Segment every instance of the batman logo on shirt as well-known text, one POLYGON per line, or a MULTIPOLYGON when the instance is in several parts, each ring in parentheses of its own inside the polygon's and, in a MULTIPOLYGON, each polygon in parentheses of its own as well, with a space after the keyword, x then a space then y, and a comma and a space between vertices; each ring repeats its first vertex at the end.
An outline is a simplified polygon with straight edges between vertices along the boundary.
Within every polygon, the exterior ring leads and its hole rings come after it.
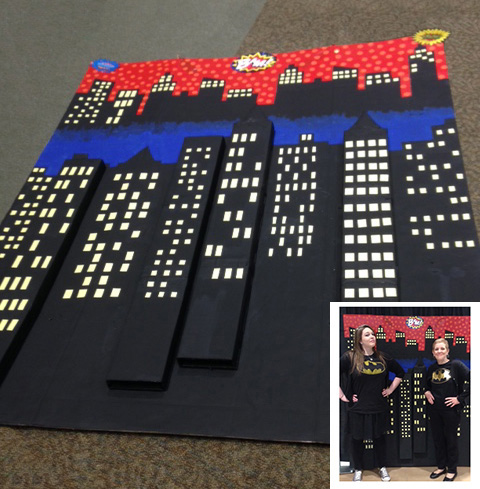
POLYGON ((370 360, 365 360, 364 362, 364 366, 362 372, 363 374, 372 375, 377 375, 383 373, 385 370, 385 366, 382 362, 378 361, 370 360))
POLYGON ((451 374, 449 369, 442 368, 438 368, 432 375, 432 382, 437 383, 437 384, 444 383, 451 379, 451 374))

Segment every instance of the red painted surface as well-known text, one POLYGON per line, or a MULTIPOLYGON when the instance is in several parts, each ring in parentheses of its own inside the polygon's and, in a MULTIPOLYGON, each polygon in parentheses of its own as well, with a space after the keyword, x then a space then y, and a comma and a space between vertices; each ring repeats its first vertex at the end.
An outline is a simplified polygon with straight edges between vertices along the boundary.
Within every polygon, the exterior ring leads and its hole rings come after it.
POLYGON ((425 351, 425 332, 430 326, 433 330, 436 338, 441 337, 445 337, 445 332, 448 331, 454 333, 454 346, 456 341, 457 337, 464 337, 467 344, 467 352, 470 352, 470 316, 420 316, 424 321, 423 326, 416 329, 407 326, 407 322, 408 316, 359 315, 343 315, 344 327, 344 334, 347 339, 350 335, 350 328, 356 328, 364 324, 369 325, 376 333, 381 325, 386 335, 386 341, 396 342, 396 333, 399 332, 405 333, 405 346, 408 340, 416 340, 419 351, 425 351))
MULTIPOLYGON (((401 97, 411 97, 411 86, 409 66, 409 58, 418 46, 411 36, 393 40, 352 45, 326 47, 279 54, 275 54, 276 62, 273 66, 263 71, 243 73, 232 69, 232 62, 238 58, 199 59, 177 59, 130 63, 121 63, 116 71, 109 73, 102 73, 90 66, 76 93, 87 93, 95 79, 111 81, 115 84, 108 101, 113 101, 120 90, 138 90, 143 97, 137 114, 142 112, 153 85, 166 73, 173 75, 173 81, 176 85, 172 95, 177 96, 186 91, 190 97, 198 94, 202 82, 205 78, 225 81, 223 99, 226 100, 228 91, 234 89, 253 89, 258 105, 269 105, 275 102, 276 91, 279 77, 290 65, 294 65, 303 75, 303 83, 307 84, 319 79, 325 82, 332 80, 333 67, 358 70, 358 90, 365 89, 365 75, 385 72, 389 72, 393 78, 399 78, 401 97)), ((438 79, 448 79, 448 73, 443 42, 432 46, 423 46, 434 54, 438 79)))

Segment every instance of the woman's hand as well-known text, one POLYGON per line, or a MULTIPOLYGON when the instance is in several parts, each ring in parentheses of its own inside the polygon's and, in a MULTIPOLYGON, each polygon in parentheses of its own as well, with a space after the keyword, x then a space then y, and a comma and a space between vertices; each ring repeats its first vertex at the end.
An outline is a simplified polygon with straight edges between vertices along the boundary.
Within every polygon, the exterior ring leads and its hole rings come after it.
POLYGON ((448 397, 446 398, 445 399, 445 404, 446 406, 451 408, 455 406, 460 404, 460 403, 457 397, 448 397))
MULTIPOLYGON (((339 391, 339 397, 342 402, 350 403, 348 402, 350 402, 348 398, 346 396, 340 386, 339 391)), ((354 402, 358 402, 358 397, 354 394, 352 397, 352 401, 354 402)))
POLYGON ((389 387, 382 390, 382 393, 383 397, 387 397, 391 395, 396 389, 400 384, 402 382, 402 378, 398 377, 395 377, 389 387))
POLYGON ((426 391, 425 394, 426 398, 429 403, 429 404, 433 405, 435 400, 435 399, 433 395, 430 391, 426 391))

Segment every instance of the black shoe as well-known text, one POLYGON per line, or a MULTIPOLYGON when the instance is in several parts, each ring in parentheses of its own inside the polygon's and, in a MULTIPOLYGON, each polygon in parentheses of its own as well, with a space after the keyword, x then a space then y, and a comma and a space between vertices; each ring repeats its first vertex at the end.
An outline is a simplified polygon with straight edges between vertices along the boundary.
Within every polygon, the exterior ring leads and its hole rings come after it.
POLYGON ((430 474, 430 478, 432 479, 436 479, 442 475, 446 473, 447 473, 447 469, 445 468, 440 472, 436 473, 435 471, 430 474))
POLYGON ((450 478, 446 476, 443 481, 447 481, 449 482, 454 481, 457 476, 457 472, 455 472, 453 476, 453 477, 450 478))

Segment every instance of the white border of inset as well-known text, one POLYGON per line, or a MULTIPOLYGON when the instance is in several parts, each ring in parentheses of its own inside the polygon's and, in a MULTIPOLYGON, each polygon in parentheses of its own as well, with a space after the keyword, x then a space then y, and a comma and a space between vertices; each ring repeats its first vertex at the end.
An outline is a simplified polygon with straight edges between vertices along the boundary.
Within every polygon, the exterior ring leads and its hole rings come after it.
MULTIPOLYGON (((344 489, 347 485, 355 483, 348 481, 340 481, 339 466, 340 462, 339 425, 339 358, 340 338, 339 334, 340 320, 340 307, 386 307, 471 307, 471 348, 470 352, 471 368, 471 383, 472 387, 470 402, 472 407, 471 414, 471 427, 470 468, 471 480, 467 482, 459 482, 464 486, 478 487, 480 482, 480 467, 473 462, 478 459, 480 452, 480 438, 476 435, 480 426, 480 421, 475 414, 480 397, 480 392, 476 380, 478 376, 477 364, 474 353, 480 350, 480 302, 473 302, 469 303, 459 302, 450 303, 444 302, 407 303, 399 302, 374 302, 370 303, 364 302, 359 303, 353 302, 331 302, 330 307, 330 488, 344 489)), ((390 482, 398 487, 404 486, 410 489, 417 487, 431 487, 432 481, 417 481, 413 482, 399 481, 390 482)), ((361 487, 378 489, 379 482, 363 482, 361 487)))

